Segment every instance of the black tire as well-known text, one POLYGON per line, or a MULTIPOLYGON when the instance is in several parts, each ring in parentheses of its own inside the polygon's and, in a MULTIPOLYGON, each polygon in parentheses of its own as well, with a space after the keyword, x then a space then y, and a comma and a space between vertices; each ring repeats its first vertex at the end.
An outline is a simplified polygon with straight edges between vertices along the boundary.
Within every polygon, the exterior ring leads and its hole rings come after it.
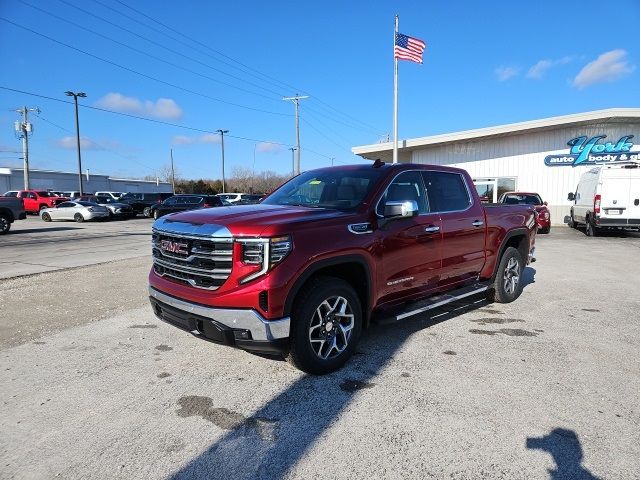
POLYGON ((597 228, 589 217, 587 217, 586 222, 586 227, 585 231, 586 235, 590 237, 594 237, 598 236, 600 232, 598 228, 597 228))
POLYGON ((151 217, 151 211, 150 207, 145 207, 143 210, 143 215, 148 218, 151 217))
POLYGON ((42 220, 46 222, 51 222, 51 218, 49 214, 50 213, 43 212, 41 216, 42 220))
POLYGON ((549 234, 550 232, 551 227, 549 226, 550 227, 542 228, 539 231, 539 233, 544 234, 549 234))
POLYGON ((362 309, 360 301, 354 289, 346 281, 333 277, 317 277, 309 282, 297 296, 293 306, 291 317, 290 346, 288 361, 297 368, 309 374, 320 375, 332 372, 342 367, 354 353, 362 328, 362 309), (335 310, 343 310, 343 315, 335 315, 335 310))
POLYGON ((78 223, 80 223, 84 222, 84 218, 81 213, 76 213, 74 216, 74 220, 78 223))
POLYGON ((46 205, 40 205, 39 208, 39 212, 43 212, 41 211, 45 209, 49 207, 46 205))
POLYGON ((492 287, 488 295, 489 299, 498 303, 508 303, 512 302, 518 298, 522 291, 522 274, 524 267, 524 261, 519 251, 513 247, 508 247, 504 252, 500 260, 492 287))
POLYGON ((0 235, 6 234, 10 231, 11 225, 10 217, 5 214, 0 214, 0 235))

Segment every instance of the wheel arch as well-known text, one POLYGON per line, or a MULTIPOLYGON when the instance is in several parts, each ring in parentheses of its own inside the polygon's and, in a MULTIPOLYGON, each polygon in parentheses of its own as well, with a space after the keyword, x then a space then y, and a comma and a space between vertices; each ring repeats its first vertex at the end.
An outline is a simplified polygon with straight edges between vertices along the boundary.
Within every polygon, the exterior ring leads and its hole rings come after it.
POLYGON ((510 231, 506 234, 500 246, 499 253, 496 260, 491 279, 494 280, 503 255, 505 251, 508 247, 513 247, 517 249, 521 255, 526 265, 529 252, 529 239, 528 230, 525 228, 519 228, 510 231))
POLYGON ((345 255, 317 261, 308 266, 302 274, 297 278, 289 292, 285 301, 284 308, 284 316, 290 316, 295 299, 305 285, 317 276, 329 276, 343 279, 353 287, 359 297, 363 311, 363 327, 367 327, 370 321, 372 292, 372 274, 370 265, 364 257, 356 254, 345 255))
POLYGON ((13 213, 11 209, 4 207, 0 207, 0 215, 6 216, 8 218, 9 222, 10 223, 14 222, 15 219, 13 213))

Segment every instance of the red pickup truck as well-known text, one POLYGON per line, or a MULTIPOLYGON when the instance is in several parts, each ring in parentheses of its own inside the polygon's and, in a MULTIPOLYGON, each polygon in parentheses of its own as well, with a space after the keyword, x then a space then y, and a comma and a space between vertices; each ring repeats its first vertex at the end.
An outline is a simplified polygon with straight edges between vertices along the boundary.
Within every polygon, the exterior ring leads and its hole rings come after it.
POLYGON ((401 319, 457 299, 484 292, 497 302, 512 302, 522 291, 522 272, 527 263, 534 260, 536 221, 532 205, 482 205, 467 171, 448 167, 407 164, 386 165, 378 161, 372 165, 333 167, 306 172, 288 181, 259 204, 197 210, 165 216, 154 223, 152 236, 153 266, 149 275, 149 293, 153 310, 159 318, 206 339, 256 352, 284 354, 299 369, 315 374, 328 373, 341 367, 353 353, 361 332, 374 316, 401 319))
POLYGON ((66 197, 60 197, 46 191, 30 190, 20 190, 18 191, 10 191, 5 193, 4 196, 21 198, 24 204, 24 208, 27 213, 38 213, 45 208, 53 208, 58 204, 68 200, 66 197))

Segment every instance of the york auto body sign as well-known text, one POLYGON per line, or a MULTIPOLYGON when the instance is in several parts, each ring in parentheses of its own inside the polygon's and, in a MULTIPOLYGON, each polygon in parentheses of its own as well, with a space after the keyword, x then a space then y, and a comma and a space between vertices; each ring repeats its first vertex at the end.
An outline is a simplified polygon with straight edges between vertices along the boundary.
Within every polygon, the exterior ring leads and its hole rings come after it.
POLYGON ((562 155, 549 155, 545 157, 544 162, 546 166, 572 166, 589 165, 634 160, 640 160, 640 152, 635 151, 631 151, 634 144, 630 140, 635 136, 631 135, 623 136, 616 142, 605 142, 607 135, 600 135, 589 138, 585 136, 576 137, 566 143, 571 147, 568 154, 562 155))

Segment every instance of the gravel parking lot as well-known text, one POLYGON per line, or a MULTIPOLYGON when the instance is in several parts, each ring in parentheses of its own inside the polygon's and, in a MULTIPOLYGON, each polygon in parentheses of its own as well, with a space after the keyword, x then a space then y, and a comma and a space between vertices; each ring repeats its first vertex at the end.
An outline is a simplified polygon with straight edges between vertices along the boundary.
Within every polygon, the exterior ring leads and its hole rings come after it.
MULTIPOLYGON (((525 271, 525 291, 514 304, 489 304, 478 297, 395 325, 375 325, 366 332, 355 357, 343 370, 324 377, 308 377, 285 363, 203 341, 155 319, 147 303, 145 290, 149 259, 149 219, 81 226, 84 232, 57 231, 18 233, 22 227, 0 241, 0 274, 14 277, 17 263, 44 265, 57 270, 23 278, 0 279, 0 385, 0 478, 390 478, 621 479, 640 478, 640 363, 639 286, 640 234, 589 238, 579 231, 555 227, 550 234, 537 236, 537 261, 525 271), (46 259, 51 250, 103 251, 96 258, 109 258, 109 243, 120 256, 120 242, 131 242, 125 256, 111 263, 77 268, 81 262, 46 259), (33 239, 32 248, 18 244, 20 238, 33 239)), ((45 224, 46 227, 77 227, 73 223, 45 224)))

